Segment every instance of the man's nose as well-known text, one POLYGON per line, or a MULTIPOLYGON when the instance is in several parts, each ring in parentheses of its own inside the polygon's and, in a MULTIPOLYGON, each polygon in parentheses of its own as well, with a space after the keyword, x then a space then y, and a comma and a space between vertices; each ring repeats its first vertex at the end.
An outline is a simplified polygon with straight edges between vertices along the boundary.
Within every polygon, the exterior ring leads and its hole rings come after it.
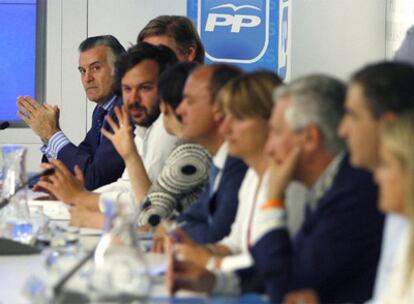
POLYGON ((129 104, 141 104, 142 100, 141 96, 138 90, 133 90, 135 91, 132 91, 128 99, 129 104))
POLYGON ((93 73, 90 71, 85 71, 85 73, 84 77, 87 82, 90 82, 94 80, 93 73))

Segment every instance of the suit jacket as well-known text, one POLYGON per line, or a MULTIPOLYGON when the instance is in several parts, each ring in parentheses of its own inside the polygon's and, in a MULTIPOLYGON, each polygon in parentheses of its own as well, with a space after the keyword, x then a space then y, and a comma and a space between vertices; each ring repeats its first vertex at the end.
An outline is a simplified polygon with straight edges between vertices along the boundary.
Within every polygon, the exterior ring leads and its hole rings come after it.
POLYGON ((183 228, 193 240, 199 243, 214 243, 220 240, 229 234, 231 226, 234 221, 237 210, 238 202, 238 192, 242 181, 247 170, 246 164, 238 158, 228 156, 224 165, 221 179, 216 192, 210 197, 210 185, 207 185, 197 202, 192 205, 189 209, 178 217, 178 221, 185 221, 186 225, 183 228))
MULTIPOLYGON (((101 135, 100 142, 97 140, 99 136, 98 130, 92 127, 87 133, 85 139, 77 146, 71 143, 68 144, 59 151, 57 158, 63 162, 69 169, 73 173, 74 166, 77 165, 81 168, 85 178, 85 189, 92 190, 115 181, 120 177, 125 167, 122 159, 115 149, 111 142, 105 137, 101 135)), ((114 108, 115 106, 122 107, 122 97, 118 96, 114 102, 114 107, 110 110, 108 114, 114 118, 114 108)), ((108 123, 105 120, 103 127, 108 129, 109 127, 108 123)), ((96 106, 94 112, 96 111, 96 106)))
POLYGON ((271 298, 272 302, 281 302, 285 294, 294 289, 311 288, 316 290, 322 303, 342 303, 347 302, 360 303, 370 299, 372 292, 380 250, 383 222, 383 217, 377 209, 377 188, 372 179, 372 175, 367 172, 353 168, 349 164, 348 157, 344 157, 331 186, 320 200, 315 210, 307 210, 304 222, 298 234, 290 241, 287 229, 283 228, 275 229, 269 232, 253 246, 252 251, 256 267, 265 278, 267 292, 271 298))

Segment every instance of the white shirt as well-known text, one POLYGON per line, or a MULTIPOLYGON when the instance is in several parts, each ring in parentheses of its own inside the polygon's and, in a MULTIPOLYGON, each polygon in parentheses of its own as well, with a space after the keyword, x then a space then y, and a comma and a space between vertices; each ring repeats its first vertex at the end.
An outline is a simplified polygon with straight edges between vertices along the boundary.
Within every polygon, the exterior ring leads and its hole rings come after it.
MULTIPOLYGON (((155 122, 151 126, 147 128, 136 126, 134 142, 135 142, 139 154, 142 159, 143 163, 149 178, 153 182, 157 177, 163 167, 166 160, 176 145, 178 139, 174 136, 168 134, 164 127, 162 113, 155 122)), ((135 204, 135 202, 130 202, 129 201, 134 197, 132 189, 126 167, 121 177, 116 181, 110 184, 101 187, 95 190, 94 192, 102 193, 100 200, 111 197, 117 200, 120 193, 125 193, 125 199, 131 204, 135 204)))
POLYGON ((223 245, 229 248, 233 255, 223 258, 220 269, 226 272, 248 267, 253 264, 253 260, 249 252, 248 243, 249 242, 248 238, 249 230, 252 230, 251 225, 254 225, 253 214, 258 207, 264 202, 266 201, 267 195, 268 174, 264 175, 261 183, 258 175, 253 169, 249 168, 241 185, 238 195, 239 203, 235 220, 232 225, 230 234, 219 242, 220 245, 223 245))
POLYGON ((228 155, 228 143, 224 142, 220 147, 217 152, 214 156, 212 162, 213 160, 213 164, 221 171, 217 175, 214 181, 214 185, 212 193, 216 192, 220 183, 224 166, 228 155))
POLYGON ((409 221, 405 218, 396 214, 387 214, 385 219, 381 252, 380 260, 378 265, 376 278, 372 302, 376 303, 376 300, 380 299, 383 293, 387 288, 389 282, 390 276, 393 272, 393 266, 394 268, 396 254, 404 235, 408 234, 409 226, 409 221))
POLYGON ((403 235, 400 239, 400 242, 396 250, 395 260, 393 264, 392 270, 387 282, 386 286, 383 286, 385 290, 376 302, 377 303, 391 304, 395 303, 408 304, 414 303, 414 280, 412 276, 410 281, 407 281, 406 275, 407 267, 407 255, 409 248, 410 237, 411 233, 403 233, 403 235))

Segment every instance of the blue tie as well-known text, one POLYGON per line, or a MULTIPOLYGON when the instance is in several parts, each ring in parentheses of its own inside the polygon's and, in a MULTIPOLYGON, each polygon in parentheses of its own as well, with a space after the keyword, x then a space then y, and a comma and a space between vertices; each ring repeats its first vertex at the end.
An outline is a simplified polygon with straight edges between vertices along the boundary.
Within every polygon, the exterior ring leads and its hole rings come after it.
POLYGON ((105 116, 107 113, 107 111, 103 108, 99 106, 98 106, 94 114, 94 120, 93 122, 94 126, 97 136, 97 140, 98 144, 100 142, 101 134, 100 129, 102 128, 104 121, 105 116))
POLYGON ((214 193, 214 187, 217 175, 220 173, 220 169, 212 163, 211 164, 209 170, 209 193, 211 197, 214 193))

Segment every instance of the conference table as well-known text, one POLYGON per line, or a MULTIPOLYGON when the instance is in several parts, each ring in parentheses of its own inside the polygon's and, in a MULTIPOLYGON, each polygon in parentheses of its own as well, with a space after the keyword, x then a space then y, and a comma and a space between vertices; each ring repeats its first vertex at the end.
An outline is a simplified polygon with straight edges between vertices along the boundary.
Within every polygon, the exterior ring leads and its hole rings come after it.
MULTIPOLYGON (((20 304, 33 303, 33 301, 23 294, 27 287, 29 281, 39 281, 49 286, 53 286, 59 279, 56 274, 51 274, 50 268, 46 267, 47 256, 53 249, 47 249, 39 254, 8 256, 0 256, 0 304, 20 304)), ((267 303, 266 299, 256 294, 243 295, 238 297, 220 296, 208 296, 204 294, 184 291, 178 292, 174 297, 170 297, 164 283, 163 275, 161 270, 166 268, 168 261, 168 257, 164 255, 146 252, 145 257, 151 273, 154 279, 150 298, 147 303, 244 303, 248 304, 253 303, 267 303)), ((78 233, 79 248, 84 252, 92 250, 99 240, 100 234, 98 230, 82 229, 78 233)), ((48 204, 44 211, 46 215, 50 216, 63 225, 68 225, 68 214, 59 203, 48 204)), ((89 292, 85 284, 79 284, 79 280, 74 279, 67 282, 67 287, 82 292, 89 292)), ((47 204, 47 203, 32 202, 32 205, 47 204)))

